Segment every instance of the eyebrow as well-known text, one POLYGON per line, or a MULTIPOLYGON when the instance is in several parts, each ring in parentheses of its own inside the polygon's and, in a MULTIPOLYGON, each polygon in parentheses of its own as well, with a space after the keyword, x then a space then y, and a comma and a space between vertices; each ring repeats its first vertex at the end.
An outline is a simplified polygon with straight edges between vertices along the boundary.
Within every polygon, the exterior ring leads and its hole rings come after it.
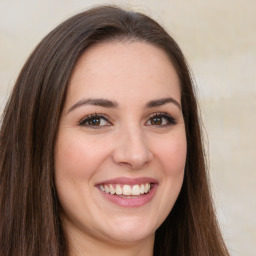
MULTIPOLYGON (((89 98, 87 99, 83 99, 74 104, 68 111, 67 113, 71 112, 72 111, 81 106, 87 105, 102 106, 100 107, 111 108, 116 108, 118 107, 118 103, 117 102, 101 98, 89 98)), ((174 99, 170 97, 166 98, 158 99, 150 101, 146 104, 147 109, 148 108, 151 108, 160 106, 164 105, 168 103, 172 103, 176 105, 179 109, 181 109, 181 105, 174 99)))
POLYGON ((168 103, 172 103, 176 105, 179 109, 181 109, 181 105, 174 99, 170 97, 166 98, 165 98, 149 101, 146 105, 147 108, 151 108, 164 105, 168 103))
POLYGON ((117 108, 118 106, 118 105, 115 101, 111 101, 106 99, 98 99, 90 98, 88 99, 83 99, 74 104, 68 111, 68 113, 81 106, 86 105, 92 105, 99 106, 107 108, 117 108))

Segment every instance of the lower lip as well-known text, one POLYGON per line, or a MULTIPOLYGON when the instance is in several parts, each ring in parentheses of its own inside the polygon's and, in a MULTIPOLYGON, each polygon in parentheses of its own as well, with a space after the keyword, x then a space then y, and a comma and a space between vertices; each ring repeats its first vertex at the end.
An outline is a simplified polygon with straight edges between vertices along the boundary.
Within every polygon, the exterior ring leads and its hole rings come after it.
POLYGON ((139 207, 145 205, 150 202, 153 198, 156 192, 158 184, 153 184, 152 188, 150 190, 147 194, 143 194, 139 196, 136 196, 128 198, 119 196, 114 194, 114 195, 104 192, 99 189, 100 191, 106 199, 117 205, 124 207, 139 207))

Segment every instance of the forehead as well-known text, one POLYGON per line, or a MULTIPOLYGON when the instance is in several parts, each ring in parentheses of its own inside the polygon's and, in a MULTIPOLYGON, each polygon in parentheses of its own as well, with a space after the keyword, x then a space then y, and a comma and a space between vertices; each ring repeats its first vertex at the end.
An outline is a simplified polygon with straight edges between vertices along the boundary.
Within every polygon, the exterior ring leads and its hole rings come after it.
POLYGON ((144 98, 151 97, 154 93, 156 98, 170 96, 180 98, 179 80, 175 69, 166 53, 161 49, 148 43, 140 42, 108 42, 95 45, 85 51, 80 58, 77 63, 72 74, 69 86, 68 97, 72 96, 76 98, 80 95, 92 97, 102 97, 119 98, 133 98, 134 100, 139 96, 144 98))

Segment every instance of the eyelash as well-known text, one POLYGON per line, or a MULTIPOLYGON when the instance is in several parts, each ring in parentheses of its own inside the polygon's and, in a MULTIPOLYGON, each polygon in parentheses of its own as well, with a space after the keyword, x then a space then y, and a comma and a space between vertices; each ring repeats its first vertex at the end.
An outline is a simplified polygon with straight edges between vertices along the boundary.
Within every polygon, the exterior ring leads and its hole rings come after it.
MULTIPOLYGON (((100 113, 96 113, 89 115, 84 118, 80 121, 79 122, 79 126, 81 126, 93 128, 97 129, 103 126, 108 126, 112 125, 112 124, 107 116, 107 115, 100 113), (89 122, 91 122, 97 119, 102 119, 108 123, 107 125, 97 125, 89 124, 89 122)), ((160 113, 155 113, 151 115, 150 116, 146 123, 146 124, 148 126, 153 125, 151 126, 166 127, 171 126, 176 124, 177 123, 175 119, 170 115, 166 113, 162 112, 158 112, 160 113), (153 124, 152 125, 152 120, 155 118, 160 118, 161 123, 159 124, 153 124), (167 122, 166 124, 162 124, 163 120, 164 118, 167 122), (151 122, 150 124, 147 124, 149 122, 151 122)))
POLYGON ((82 126, 96 128, 103 126, 101 125, 97 126, 96 124, 95 126, 93 125, 87 123, 94 120, 92 119, 103 119, 109 124, 105 126, 108 126, 112 124, 111 122, 110 122, 108 117, 107 116, 107 115, 100 113, 93 113, 95 114, 91 114, 82 119, 79 123, 80 126, 82 126))
POLYGON ((155 124, 155 125, 151 123, 150 125, 164 127, 171 126, 177 124, 176 120, 171 115, 164 112, 158 112, 160 113, 155 113, 150 116, 148 121, 146 122, 148 122, 154 118, 160 118, 165 119, 167 120, 167 124, 161 124, 159 125, 155 124))

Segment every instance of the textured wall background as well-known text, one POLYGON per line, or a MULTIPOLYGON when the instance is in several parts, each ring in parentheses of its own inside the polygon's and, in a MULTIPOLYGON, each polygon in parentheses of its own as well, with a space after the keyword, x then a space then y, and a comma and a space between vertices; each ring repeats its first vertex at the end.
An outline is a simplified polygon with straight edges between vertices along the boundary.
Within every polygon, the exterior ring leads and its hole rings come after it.
POLYGON ((66 18, 91 6, 101 3, 121 4, 146 13, 158 20, 174 36, 186 55, 194 74, 197 85, 204 123, 207 132, 210 168, 214 197, 221 226, 231 254, 235 256, 256 256, 256 151, 255 147, 256 141, 256 36, 256 0, 199 0, 181 1, 163 0, 159 1, 149 0, 124 1, 46 0, 42 1, 22 0, 0 0, 0 111, 2 110, 17 75, 28 55, 44 35, 66 18))

